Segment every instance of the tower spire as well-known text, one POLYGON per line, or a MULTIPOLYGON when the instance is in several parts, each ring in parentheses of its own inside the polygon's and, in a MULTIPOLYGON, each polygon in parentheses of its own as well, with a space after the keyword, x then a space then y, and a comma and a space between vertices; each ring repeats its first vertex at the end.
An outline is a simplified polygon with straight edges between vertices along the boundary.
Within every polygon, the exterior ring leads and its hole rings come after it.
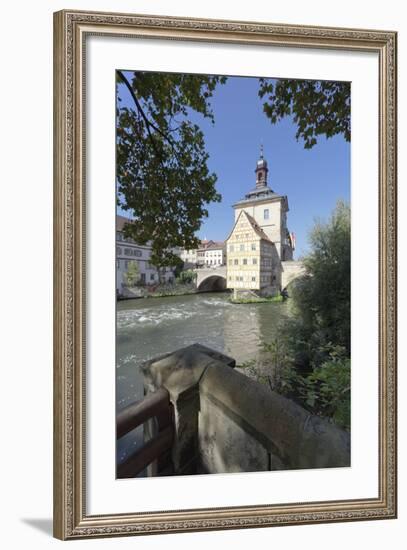
POLYGON ((267 162, 264 158, 263 144, 261 141, 260 148, 260 157, 257 163, 255 172, 256 174, 256 188, 262 188, 267 186, 267 181, 268 169, 267 162))

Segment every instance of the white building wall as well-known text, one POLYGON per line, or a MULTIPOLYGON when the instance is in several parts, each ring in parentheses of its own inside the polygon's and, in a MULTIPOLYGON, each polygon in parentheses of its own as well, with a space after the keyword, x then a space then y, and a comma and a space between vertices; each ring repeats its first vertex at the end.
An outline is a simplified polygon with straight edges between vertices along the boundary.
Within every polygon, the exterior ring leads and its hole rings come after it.
POLYGON ((187 267, 190 265, 195 266, 197 262, 197 249, 189 250, 182 249, 180 256, 181 260, 187 265, 187 267))
POLYGON ((217 248, 215 249, 206 249, 204 259, 205 257, 205 265, 210 266, 219 266, 224 264, 225 262, 225 250, 222 248, 217 248))
POLYGON ((246 216, 242 215, 239 219, 227 241, 227 288, 236 289, 259 290, 261 287, 261 280, 260 276, 261 268, 261 239, 254 231, 246 216))
MULTIPOLYGON (((122 286, 126 284, 124 276, 127 271, 130 262, 134 261, 139 265, 140 281, 148 285, 158 284, 159 280, 157 269, 149 263, 151 255, 151 248, 147 246, 139 245, 128 239, 124 238, 121 232, 117 232, 116 239, 116 287, 119 292, 122 290, 122 286)), ((175 277, 171 268, 166 268, 166 272, 164 277, 166 282, 170 281, 175 277)))
POLYGON ((260 227, 261 227, 268 237, 275 245, 280 257, 281 251, 282 229, 281 217, 283 206, 283 197, 282 197, 273 201, 267 201, 256 203, 249 205, 235 208, 235 223, 238 218, 239 214, 243 210, 253 217, 260 227), (265 218, 265 211, 268 210, 268 218, 265 218))

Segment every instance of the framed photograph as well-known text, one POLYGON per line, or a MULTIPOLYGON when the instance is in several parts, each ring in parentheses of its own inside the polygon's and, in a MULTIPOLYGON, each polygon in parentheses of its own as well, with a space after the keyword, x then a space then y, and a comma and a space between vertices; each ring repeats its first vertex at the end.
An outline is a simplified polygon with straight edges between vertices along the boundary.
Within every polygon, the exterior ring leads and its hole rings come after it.
POLYGON ((63 10, 54 15, 54 535, 63 539, 396 518, 396 32, 387 31, 313 27, 63 10))

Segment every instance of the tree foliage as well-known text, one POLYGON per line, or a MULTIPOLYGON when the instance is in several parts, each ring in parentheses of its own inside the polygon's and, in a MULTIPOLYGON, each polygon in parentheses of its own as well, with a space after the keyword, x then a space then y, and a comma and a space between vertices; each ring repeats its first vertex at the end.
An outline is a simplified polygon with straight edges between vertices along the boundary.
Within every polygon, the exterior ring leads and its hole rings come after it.
POLYGON ((306 269, 306 273, 294 286, 291 293, 293 298, 297 317, 301 322, 304 334, 304 340, 315 349, 328 343, 341 346, 350 354, 350 275, 351 243, 350 208, 345 202, 339 201, 328 222, 317 221, 309 236, 312 251, 303 259, 306 269))
POLYGON ((350 427, 350 225, 350 210, 348 205, 340 201, 327 222, 316 222, 310 234, 311 252, 303 259, 307 272, 292 283, 290 291, 292 315, 279 326, 279 338, 262 344, 261 360, 243 365, 249 374, 278 392, 297 401, 314 414, 331 417, 336 423, 346 428, 350 427))
POLYGON ((336 423, 346 428, 350 429, 350 387, 351 381, 350 372, 350 359, 343 347, 339 346, 328 346, 329 356, 321 365, 314 368, 310 375, 302 379, 302 383, 300 392, 305 404, 312 412, 316 412, 333 418, 336 423))
POLYGON ((128 263, 128 268, 124 275, 126 282, 128 286, 133 286, 136 284, 140 277, 140 270, 137 262, 133 260, 128 263))
POLYGON ((199 245, 196 235, 204 217, 208 215, 205 205, 213 201, 220 201, 220 196, 215 190, 216 174, 209 172, 203 132, 190 119, 189 114, 193 111, 214 122, 214 116, 211 109, 210 100, 217 85, 226 81, 225 77, 178 74, 165 74, 142 72, 134 72, 129 76, 122 71, 117 71, 118 92, 117 127, 117 161, 118 205, 124 210, 128 210, 134 219, 134 223, 125 225, 124 234, 140 244, 150 242, 152 249, 150 262, 157 267, 178 265, 180 259, 171 251, 173 247, 195 248, 199 245), (125 86, 132 97, 132 106, 123 106, 119 93, 125 86))
POLYGON ((288 369, 291 388, 298 400, 313 413, 331 417, 340 425, 346 428, 350 428, 350 327, 351 283, 350 279, 351 245, 351 231, 350 208, 344 201, 338 201, 335 209, 327 222, 317 221, 309 235, 311 251, 303 260, 306 268, 306 274, 299 278, 291 290, 294 319, 286 324, 286 343, 291 360, 288 369))
POLYGON ((300 80, 292 80, 288 79, 276 80, 261 78, 260 83, 259 96, 264 99, 263 108, 266 115, 273 125, 285 117, 292 117, 294 122, 297 126, 296 138, 303 140, 305 149, 312 148, 317 142, 317 136, 324 135, 328 138, 338 134, 342 135, 346 141, 350 142, 351 130, 351 123, 350 83, 344 82, 300 80))

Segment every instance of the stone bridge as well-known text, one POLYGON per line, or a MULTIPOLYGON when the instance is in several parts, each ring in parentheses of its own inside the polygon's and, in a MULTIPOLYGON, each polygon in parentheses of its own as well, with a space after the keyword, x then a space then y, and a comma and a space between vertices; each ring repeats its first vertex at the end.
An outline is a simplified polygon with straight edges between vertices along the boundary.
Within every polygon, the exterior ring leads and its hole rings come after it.
MULTIPOLYGON (((221 266, 200 268, 195 269, 197 276, 197 280, 196 282, 198 290, 204 292, 225 290, 227 278, 226 265, 221 266)), ((289 284, 295 279, 305 273, 305 268, 302 262, 290 260, 281 262, 281 288, 285 288, 289 284)))
POLYGON ((210 268, 198 268, 194 271, 198 274, 197 275, 196 285, 198 290, 204 292, 226 290, 226 265, 210 268))
POLYGON ((281 288, 285 288, 289 284, 295 279, 299 277, 305 273, 305 268, 302 261, 298 261, 291 260, 289 261, 281 261, 281 288))

